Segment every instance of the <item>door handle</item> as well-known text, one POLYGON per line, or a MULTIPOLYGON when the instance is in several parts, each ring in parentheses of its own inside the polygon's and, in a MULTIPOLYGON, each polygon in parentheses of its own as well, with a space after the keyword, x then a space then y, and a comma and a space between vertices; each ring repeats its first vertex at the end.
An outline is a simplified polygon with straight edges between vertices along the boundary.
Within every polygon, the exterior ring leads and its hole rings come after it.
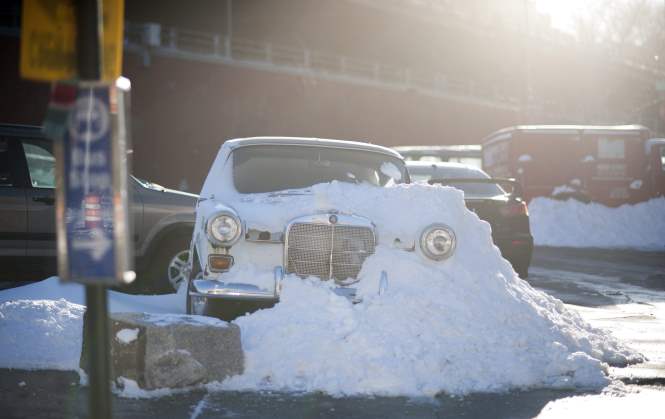
POLYGON ((35 202, 41 202, 48 205, 53 205, 55 201, 55 198, 51 197, 34 197, 31 199, 35 202))

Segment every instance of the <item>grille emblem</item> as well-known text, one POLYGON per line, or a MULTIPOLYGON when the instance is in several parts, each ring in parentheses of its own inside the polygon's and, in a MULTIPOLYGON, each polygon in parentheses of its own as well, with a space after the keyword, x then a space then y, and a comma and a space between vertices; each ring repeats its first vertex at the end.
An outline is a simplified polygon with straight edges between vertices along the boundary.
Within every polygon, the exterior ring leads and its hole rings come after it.
POLYGON ((338 218, 337 216, 333 214, 334 215, 330 215, 329 220, 330 223, 332 224, 336 224, 338 222, 338 218))

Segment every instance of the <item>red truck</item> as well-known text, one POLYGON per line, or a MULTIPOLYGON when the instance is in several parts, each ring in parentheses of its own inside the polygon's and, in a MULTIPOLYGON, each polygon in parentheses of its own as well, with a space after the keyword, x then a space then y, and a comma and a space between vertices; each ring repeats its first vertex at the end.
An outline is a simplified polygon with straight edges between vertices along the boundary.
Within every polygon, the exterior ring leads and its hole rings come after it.
POLYGON ((650 129, 640 125, 604 126, 558 125, 527 125, 505 128, 497 131, 482 139, 483 169, 494 177, 513 177, 521 182, 527 200, 537 196, 574 197, 582 200, 599 202, 609 206, 616 206, 626 203, 634 203, 665 195, 665 139, 652 138, 650 129))

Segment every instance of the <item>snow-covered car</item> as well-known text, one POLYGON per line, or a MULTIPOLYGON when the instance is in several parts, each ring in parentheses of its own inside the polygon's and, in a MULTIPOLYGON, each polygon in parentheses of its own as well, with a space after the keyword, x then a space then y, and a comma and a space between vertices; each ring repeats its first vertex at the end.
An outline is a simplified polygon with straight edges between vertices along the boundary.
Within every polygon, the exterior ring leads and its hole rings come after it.
MULTIPOLYGON (((380 146, 357 142, 317 139, 261 137, 231 140, 224 143, 213 164, 202 189, 198 205, 192 244, 192 270, 187 290, 187 313, 210 315, 227 319, 273 305, 279 300, 281 281, 286 274, 332 280, 338 285, 337 292, 354 298, 354 284, 365 259, 372 255, 381 238, 376 234, 377 228, 370 213, 359 214, 341 210, 325 202, 303 205, 302 196, 312 195, 312 185, 335 182, 381 187, 410 181, 404 162, 397 152, 380 146), (268 278, 261 272, 272 272, 268 278)), ((455 233, 444 222, 431 225, 423 225, 418 246, 412 244, 411 251, 418 247, 423 255, 431 260, 444 260, 454 253, 456 241, 455 233)), ((385 271, 380 281, 387 284, 388 279, 385 271)))

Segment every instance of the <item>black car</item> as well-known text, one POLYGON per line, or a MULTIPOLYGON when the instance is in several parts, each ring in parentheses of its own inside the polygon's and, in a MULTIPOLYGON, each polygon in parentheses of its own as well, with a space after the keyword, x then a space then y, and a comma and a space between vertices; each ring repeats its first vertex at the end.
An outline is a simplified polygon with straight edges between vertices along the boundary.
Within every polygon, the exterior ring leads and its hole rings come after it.
POLYGON ((500 250, 504 258, 512 264, 516 272, 523 278, 527 277, 533 249, 533 238, 530 231, 528 208, 521 195, 521 188, 518 183, 508 179, 494 179, 480 169, 462 164, 446 163, 407 162, 407 167, 413 182, 426 181, 431 184, 440 184, 454 187, 464 191, 467 208, 476 213, 478 217, 486 221, 491 225, 493 241, 500 250))
MULTIPOLYGON (((55 169, 52 141, 42 135, 40 127, 8 124, 0 124, 0 259, 2 280, 13 281, 33 280, 56 274, 56 247, 54 203, 55 169)), ((130 214, 135 255, 135 267, 139 276, 134 288, 142 291, 173 292, 188 273, 189 247, 194 226, 197 195, 167 189, 150 182, 131 177, 128 183, 130 198, 130 214)))

